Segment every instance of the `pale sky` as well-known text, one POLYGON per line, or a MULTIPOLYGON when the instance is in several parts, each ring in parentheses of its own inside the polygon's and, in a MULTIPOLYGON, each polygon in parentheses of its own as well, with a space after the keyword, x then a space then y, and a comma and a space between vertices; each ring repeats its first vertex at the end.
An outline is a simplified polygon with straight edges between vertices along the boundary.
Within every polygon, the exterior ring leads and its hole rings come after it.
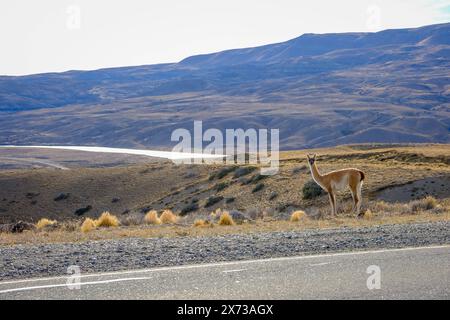
POLYGON ((288 40, 304 33, 317 33, 367 31, 375 31, 392 28, 415 27, 437 23, 450 22, 450 0, 314 0, 308 1, 294 0, 94 0, 0 0, 0 75, 15 75, 72 70, 90 70, 98 68, 176 62, 190 55, 212 52, 235 48, 249 47, 288 40))

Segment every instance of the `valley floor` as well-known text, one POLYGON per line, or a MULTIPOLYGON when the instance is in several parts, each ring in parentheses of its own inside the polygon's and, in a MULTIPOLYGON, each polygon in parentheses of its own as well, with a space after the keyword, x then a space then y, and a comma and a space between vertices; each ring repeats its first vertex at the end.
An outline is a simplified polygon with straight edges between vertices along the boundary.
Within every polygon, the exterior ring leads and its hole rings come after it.
MULTIPOLYGON (((219 208, 227 210, 238 210, 254 219, 255 212, 288 213, 300 209, 314 216, 328 214, 328 197, 324 194, 312 199, 305 199, 302 190, 311 179, 305 156, 311 152, 318 153, 318 167, 323 173, 352 166, 365 171, 366 179, 363 188, 363 210, 371 209, 369 203, 382 200, 391 203, 400 202, 405 203, 430 196, 442 201, 450 198, 450 145, 437 145, 374 145, 344 146, 322 149, 281 152, 280 169, 276 175, 267 177, 261 175, 258 166, 249 165, 227 166, 219 164, 209 165, 176 165, 169 161, 132 156, 85 153, 70 151, 1 149, 0 154, 0 224, 21 221, 35 223, 43 217, 59 221, 80 221, 87 217, 96 218, 104 211, 108 211, 124 220, 137 219, 152 209, 159 210, 169 209, 178 214, 184 212, 193 217, 206 215, 219 208), (82 215, 76 214, 79 209, 88 208, 82 215), (39 159, 39 162, 17 160, 39 159), (67 170, 54 169, 56 165, 67 170)), ((341 212, 348 212, 350 195, 347 191, 337 196, 341 212)))

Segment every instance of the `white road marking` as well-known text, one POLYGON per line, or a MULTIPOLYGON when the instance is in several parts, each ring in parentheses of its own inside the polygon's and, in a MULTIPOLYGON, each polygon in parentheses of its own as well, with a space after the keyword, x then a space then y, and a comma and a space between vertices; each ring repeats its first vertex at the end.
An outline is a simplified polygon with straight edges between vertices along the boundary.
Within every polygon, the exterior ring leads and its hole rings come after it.
POLYGON ((323 263, 311 264, 309 265, 313 267, 315 266, 319 266, 328 265, 333 263, 335 262, 325 262, 323 263))
MULTIPOLYGON (((138 277, 134 278, 127 278, 115 279, 100 281, 85 282, 75 283, 70 284, 70 286, 81 285, 79 286, 88 285, 92 285, 105 284, 119 282, 130 281, 145 280, 152 279, 152 277, 138 277)), ((50 288, 65 287, 69 288, 69 285, 66 283, 62 284, 55 284, 38 286, 26 287, 15 288, 3 290, 0 290, 0 294, 5 293, 17 292, 22 291, 27 291, 50 288)))
POLYGON ((233 270, 227 270, 221 271, 224 273, 229 273, 240 272, 248 270, 246 269, 237 269, 233 270))
MULTIPOLYGON (((450 249, 450 244, 448 245, 416 247, 411 247, 392 249, 385 249, 365 251, 358 251, 334 253, 326 254, 285 257, 249 260, 235 261, 190 265, 186 265, 143 269, 119 271, 103 273, 96 273, 80 275, 80 278, 93 277, 98 277, 122 275, 129 274, 146 273, 164 271, 172 271, 216 267, 250 264, 264 263, 267 262, 278 262, 294 260, 312 259, 343 256, 361 255, 409 251, 424 250, 443 249, 447 248, 450 249)), ((58 277, 37 278, 0 282, 0 285, 40 281, 65 280, 69 276, 56 276, 58 277)))

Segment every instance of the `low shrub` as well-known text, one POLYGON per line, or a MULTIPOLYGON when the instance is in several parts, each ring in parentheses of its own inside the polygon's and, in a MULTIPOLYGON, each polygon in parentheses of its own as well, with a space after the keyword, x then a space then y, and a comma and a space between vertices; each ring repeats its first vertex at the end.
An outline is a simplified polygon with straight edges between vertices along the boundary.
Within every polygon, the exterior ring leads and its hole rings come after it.
POLYGON ((218 203, 223 200, 223 196, 212 196, 208 198, 205 204, 205 208, 211 207, 212 206, 218 203))
POLYGON ((271 193, 269 197, 269 201, 273 200, 278 197, 278 193, 274 191, 274 192, 271 193))
POLYGON ((221 169, 216 173, 215 178, 217 179, 221 179, 228 175, 228 174, 232 172, 237 168, 235 167, 226 167, 221 169))
POLYGON ((263 189, 265 185, 262 183, 257 184, 254 188, 253 187, 252 193, 255 193, 263 189))
POLYGON ((256 183, 262 180, 267 178, 269 176, 265 175, 258 174, 254 176, 253 176, 251 180, 251 183, 256 183))
POLYGON ((230 185, 226 182, 222 182, 217 184, 214 186, 215 191, 218 192, 219 192, 227 188, 230 185))
POLYGON ((256 167, 250 166, 246 167, 244 167, 238 168, 235 172, 233 176, 234 178, 238 178, 249 174, 255 170, 256 170, 256 167))
POLYGON ((225 199, 225 203, 227 203, 227 204, 235 202, 235 197, 230 197, 225 199))
POLYGON ((261 209, 259 208, 253 207, 246 209, 246 214, 250 219, 255 220, 262 217, 263 215, 263 213, 261 209))
POLYGON ((222 168, 216 172, 211 174, 209 177, 210 182, 211 181, 215 179, 221 179, 228 175, 228 174, 232 172, 237 168, 233 166, 231 167, 226 167, 222 168))
POLYGON ((322 195, 325 194, 325 193, 321 187, 314 181, 312 180, 308 180, 304 185, 302 191, 303 195, 303 199, 307 200, 309 199, 313 199, 322 195))
POLYGON ((182 216, 184 216, 191 212, 196 211, 200 208, 199 207, 197 203, 195 202, 196 203, 192 203, 188 204, 181 209, 180 214, 182 216))
POLYGON ((231 217, 235 223, 236 222, 237 224, 241 224, 249 220, 249 217, 245 214, 238 210, 231 210, 228 212, 231 217))

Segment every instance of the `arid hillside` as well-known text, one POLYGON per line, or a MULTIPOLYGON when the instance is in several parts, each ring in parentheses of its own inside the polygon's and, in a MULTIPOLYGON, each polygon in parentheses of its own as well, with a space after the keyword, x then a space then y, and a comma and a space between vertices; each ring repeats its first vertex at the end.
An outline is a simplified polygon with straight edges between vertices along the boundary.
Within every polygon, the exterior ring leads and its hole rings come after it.
POLYGON ((141 148, 169 148, 175 144, 170 141, 171 132, 178 128, 191 129, 194 120, 202 120, 205 129, 216 128, 223 131, 229 128, 280 128, 280 144, 284 150, 335 146, 340 144, 371 143, 449 143, 450 115, 449 111, 450 89, 448 81, 450 67, 450 24, 440 24, 411 29, 387 30, 375 33, 305 34, 285 42, 252 48, 240 49, 189 57, 178 63, 44 74, 16 77, 0 77, 0 145, 86 145, 141 148))

